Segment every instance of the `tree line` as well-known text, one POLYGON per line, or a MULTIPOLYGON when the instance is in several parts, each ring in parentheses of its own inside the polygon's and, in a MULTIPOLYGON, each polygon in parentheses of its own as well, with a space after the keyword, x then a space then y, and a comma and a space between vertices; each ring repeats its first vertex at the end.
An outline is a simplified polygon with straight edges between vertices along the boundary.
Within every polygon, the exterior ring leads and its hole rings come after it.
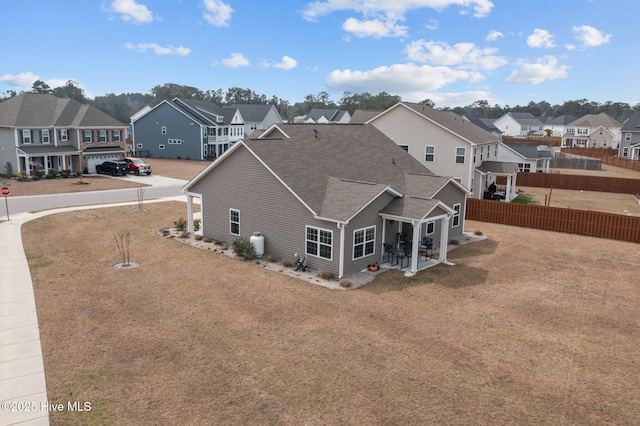
MULTIPOLYGON (((188 99, 206 100, 220 106, 236 104, 249 104, 274 105, 283 119, 291 121, 297 116, 305 116, 312 108, 336 108, 354 113, 357 109, 382 111, 402 101, 401 97, 384 92, 378 94, 345 92, 337 102, 333 101, 328 93, 323 91, 305 96, 304 101, 293 104, 275 95, 269 97, 263 94, 259 94, 248 88, 232 87, 226 90, 220 89, 204 91, 195 87, 170 83, 155 86, 147 93, 111 93, 91 99, 87 98, 82 88, 72 79, 62 86, 51 89, 42 79, 33 83, 31 93, 48 93, 58 97, 75 99, 79 102, 91 104, 122 122, 128 123, 131 116, 147 105, 153 106, 165 100, 170 100, 176 97, 188 99)), ((622 123, 634 112, 640 109, 640 103, 632 106, 627 103, 609 101, 600 103, 586 99, 569 100, 560 105, 551 105, 548 101, 530 102, 526 106, 492 105, 486 100, 479 100, 468 106, 451 108, 440 108, 429 98, 418 103, 440 110, 447 110, 465 116, 476 116, 496 119, 509 112, 529 112, 536 116, 550 116, 571 115, 577 118, 589 114, 605 113, 622 123)), ((15 91, 9 90, 0 97, 0 101, 18 95, 15 91)))

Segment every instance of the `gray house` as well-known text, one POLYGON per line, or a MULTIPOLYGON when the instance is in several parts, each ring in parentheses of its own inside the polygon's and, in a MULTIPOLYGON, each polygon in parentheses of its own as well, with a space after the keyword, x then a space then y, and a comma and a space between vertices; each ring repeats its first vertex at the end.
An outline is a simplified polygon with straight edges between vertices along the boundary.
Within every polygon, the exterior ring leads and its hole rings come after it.
POLYGON ((231 104, 233 105, 223 107, 223 110, 228 111, 238 110, 244 120, 245 127, 244 134, 248 136, 255 130, 265 130, 273 124, 284 123, 280 115, 274 105, 244 104, 231 104))
POLYGON ((636 160, 640 160, 640 111, 635 111, 623 124, 621 131, 621 141, 618 155, 621 157, 636 160))
POLYGON ((250 237, 256 231, 264 235, 265 253, 290 260, 296 252, 307 254, 309 266, 318 270, 332 272, 338 277, 366 268, 371 263, 392 261, 399 248, 398 242, 402 241, 404 248, 401 261, 405 261, 408 274, 447 260, 447 241, 462 235, 467 190, 452 178, 436 176, 372 125, 331 125, 281 124, 253 134, 251 139, 241 140, 181 189, 187 196, 189 227, 192 232, 193 197, 201 198, 204 236, 228 243, 240 236, 250 237), (430 237, 439 248, 438 260, 419 257, 419 246, 424 237, 430 237))
POLYGON ((211 159, 220 156, 234 143, 245 136, 245 124, 241 113, 236 108, 224 109, 208 101, 175 98, 171 101, 163 101, 154 107, 141 110, 132 117, 131 126, 133 130, 134 151, 147 151, 150 157, 166 158, 211 159))
POLYGON ((96 108, 67 98, 59 98, 49 94, 23 93, 0 103, 0 164, 6 173, 10 169, 12 175, 23 171, 30 175, 36 169, 60 171, 65 170, 94 172, 96 164, 121 158, 125 153, 125 139, 128 126, 96 108))

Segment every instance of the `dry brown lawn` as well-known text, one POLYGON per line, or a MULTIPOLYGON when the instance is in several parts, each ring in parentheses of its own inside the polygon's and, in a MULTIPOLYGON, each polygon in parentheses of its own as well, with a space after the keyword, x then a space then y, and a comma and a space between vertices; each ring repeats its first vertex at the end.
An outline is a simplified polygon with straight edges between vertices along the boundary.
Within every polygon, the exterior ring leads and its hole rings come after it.
POLYGON ((352 291, 333 291, 157 235, 157 231, 185 214, 184 203, 155 203, 144 213, 135 213, 131 207, 88 210, 50 216, 24 224, 23 238, 33 277, 46 372, 48 399, 53 402, 92 401, 90 413, 51 413, 51 424, 219 424, 334 424, 357 425, 420 424, 602 424, 633 425, 640 419, 640 311, 638 244, 467 221, 467 231, 483 231, 488 240, 463 246, 449 253, 456 266, 439 266, 406 279, 399 271, 380 274, 373 283, 352 291), (120 261, 111 233, 132 230, 131 259, 141 265, 135 270, 117 270, 112 266, 120 261))
POLYGON ((537 204, 544 205, 546 200, 550 199, 550 206, 557 207, 597 211, 623 215, 630 214, 636 216, 640 216, 640 202, 630 194, 624 194, 606 193, 590 191, 576 191, 572 190, 556 189, 529 187, 517 187, 523 190, 525 194, 533 197, 537 204))
MULTIPOLYGON (((37 181, 11 181, 11 196, 44 195, 63 193, 133 188, 147 185, 119 179, 115 179, 102 175, 85 175, 79 178, 75 177, 51 179, 41 179, 37 181), (78 181, 88 182, 88 184, 77 184, 78 181)), ((187 180, 191 179, 207 166, 211 162, 190 160, 144 159, 152 166, 153 174, 187 180)))

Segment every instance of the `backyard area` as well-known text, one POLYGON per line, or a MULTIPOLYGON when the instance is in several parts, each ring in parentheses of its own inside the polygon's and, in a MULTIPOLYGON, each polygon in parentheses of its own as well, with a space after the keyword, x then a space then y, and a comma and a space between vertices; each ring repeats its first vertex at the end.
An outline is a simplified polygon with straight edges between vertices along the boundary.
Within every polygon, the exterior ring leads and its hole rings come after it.
POLYGON ((159 236, 157 232, 185 214, 185 203, 150 203, 144 213, 134 212, 135 206, 81 211, 48 216, 23 225, 23 240, 33 278, 50 402, 92 401, 91 412, 51 412, 51 424, 429 424, 636 424, 640 414, 639 386, 640 294, 638 244, 467 221, 465 230, 482 232, 488 239, 456 248, 448 256, 455 266, 441 265, 408 278, 396 270, 378 275, 372 283, 355 290, 330 290, 248 263, 159 236), (131 259, 140 266, 126 271, 113 268, 121 260, 112 234, 131 231, 131 259))

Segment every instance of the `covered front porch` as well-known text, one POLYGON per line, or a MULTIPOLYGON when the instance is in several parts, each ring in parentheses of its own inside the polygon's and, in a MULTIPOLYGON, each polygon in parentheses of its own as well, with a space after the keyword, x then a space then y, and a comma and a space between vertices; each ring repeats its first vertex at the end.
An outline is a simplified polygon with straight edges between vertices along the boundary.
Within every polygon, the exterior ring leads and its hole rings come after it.
POLYGON ((450 223, 455 211, 440 201, 431 199, 425 199, 414 197, 403 197, 395 200, 379 214, 383 220, 382 228, 380 265, 384 268, 398 268, 405 271, 405 276, 413 276, 419 271, 429 268, 441 263, 453 265, 447 258, 450 223))
POLYGON ((17 149, 18 161, 18 172, 24 171, 28 175, 32 175, 35 170, 43 169, 47 174, 51 169, 57 172, 65 170, 74 171, 79 168, 79 163, 80 153, 75 147, 55 146, 40 147, 36 146, 27 147, 23 146, 17 149))

